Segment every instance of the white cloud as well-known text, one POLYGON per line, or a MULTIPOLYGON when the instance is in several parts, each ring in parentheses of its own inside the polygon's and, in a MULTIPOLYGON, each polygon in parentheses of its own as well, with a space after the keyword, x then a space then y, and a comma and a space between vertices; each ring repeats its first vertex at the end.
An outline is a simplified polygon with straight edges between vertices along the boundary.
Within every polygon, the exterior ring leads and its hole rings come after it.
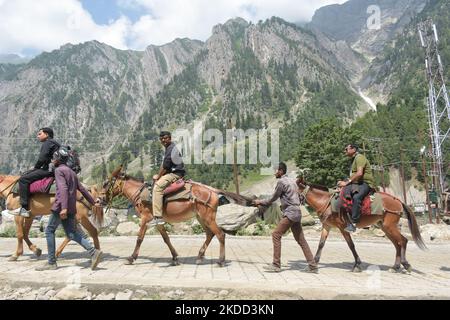
POLYGON ((277 16, 291 22, 309 21, 317 8, 332 3, 342 3, 347 0, 227 0, 191 0, 187 1, 183 0, 120 0, 119 5, 135 8, 140 7, 150 14, 144 16, 132 26, 129 39, 131 47, 142 48, 149 43, 156 44, 162 44, 172 40, 177 37, 186 37, 204 40, 210 35, 213 26, 238 16, 255 23, 273 16, 277 16))
POLYGON ((80 3, 75 0, 41 0, 37 1, 21 0, 0 2, 0 53, 20 53, 26 48, 38 50, 53 50, 66 43, 78 43, 95 39, 109 44, 118 48, 127 48, 125 38, 131 22, 125 17, 121 17, 109 25, 105 26, 97 25, 88 12, 84 10, 80 3))
POLYGON ((342 3, 346 0, 201 0, 114 0, 120 7, 139 9, 143 15, 133 24, 125 15, 105 25, 98 25, 77 0, 0 0, 0 53, 22 53, 25 48, 41 51, 47 51, 55 49, 66 43, 78 43, 95 39, 121 49, 133 49, 142 50, 150 44, 160 45, 171 41, 178 37, 188 37, 194 39, 206 40, 211 33, 212 27, 217 24, 238 16, 250 21, 255 22, 276 16, 292 22, 307 21, 312 17, 314 10, 324 5, 332 3, 342 3))

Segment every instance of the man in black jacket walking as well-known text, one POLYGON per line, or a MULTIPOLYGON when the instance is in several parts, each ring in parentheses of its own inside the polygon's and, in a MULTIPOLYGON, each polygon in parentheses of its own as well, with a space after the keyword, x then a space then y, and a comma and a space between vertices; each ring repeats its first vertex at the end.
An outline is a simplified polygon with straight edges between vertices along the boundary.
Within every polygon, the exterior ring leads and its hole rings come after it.
POLYGON ((50 128, 41 128, 36 136, 42 144, 38 160, 35 165, 33 170, 23 175, 19 180, 19 191, 21 207, 11 212, 12 214, 30 218, 29 203, 29 196, 30 198, 29 188, 30 184, 34 182, 55 175, 49 168, 53 154, 59 149, 60 145, 57 141, 53 140, 54 134, 53 130, 50 128))

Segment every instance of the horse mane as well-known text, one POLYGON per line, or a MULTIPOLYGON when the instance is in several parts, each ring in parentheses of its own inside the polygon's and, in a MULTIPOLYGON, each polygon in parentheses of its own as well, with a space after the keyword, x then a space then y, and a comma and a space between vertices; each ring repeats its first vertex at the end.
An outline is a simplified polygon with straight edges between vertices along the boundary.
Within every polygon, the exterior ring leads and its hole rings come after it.
POLYGON ((305 183, 311 187, 311 188, 320 190, 324 191, 329 192, 329 188, 325 186, 317 184, 311 183, 307 182, 309 183, 305 183))
POLYGON ((127 174, 125 175, 124 176, 124 180, 132 180, 137 182, 144 183, 145 181, 145 179, 139 178, 134 177, 127 174))

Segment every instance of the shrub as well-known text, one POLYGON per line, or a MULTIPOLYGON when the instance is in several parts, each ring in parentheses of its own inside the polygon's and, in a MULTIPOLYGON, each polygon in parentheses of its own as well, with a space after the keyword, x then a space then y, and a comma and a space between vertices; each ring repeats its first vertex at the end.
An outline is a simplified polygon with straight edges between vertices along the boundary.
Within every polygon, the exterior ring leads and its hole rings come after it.
POLYGON ((0 237, 7 238, 12 238, 16 237, 16 231, 15 226, 8 226, 10 227, 6 227, 3 232, 0 233, 0 237))
POLYGON ((196 224, 191 226, 192 230, 193 233, 196 234, 200 234, 204 233, 204 231, 203 227, 199 224, 196 224))

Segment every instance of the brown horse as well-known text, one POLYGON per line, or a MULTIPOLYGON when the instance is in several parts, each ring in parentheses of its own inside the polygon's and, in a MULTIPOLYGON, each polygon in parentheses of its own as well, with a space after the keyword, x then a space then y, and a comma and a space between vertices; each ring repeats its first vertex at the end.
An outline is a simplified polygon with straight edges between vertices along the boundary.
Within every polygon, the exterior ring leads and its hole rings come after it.
MULTIPOLYGON (((41 215, 47 215, 51 213, 51 207, 54 201, 54 195, 42 194, 34 194, 30 200, 31 218, 24 218, 20 216, 15 216, 16 232, 18 243, 16 250, 9 259, 9 261, 16 261, 23 253, 23 239, 31 251, 38 257, 42 254, 42 250, 32 243, 29 238, 29 233, 34 217, 41 215)), ((91 206, 78 192, 77 211, 77 219, 88 232, 93 239, 94 245, 96 249, 100 249, 100 245, 98 237, 98 232, 89 219, 89 213, 91 206)), ((0 176, 0 197, 6 199, 6 209, 13 210, 20 207, 20 199, 18 195, 11 192, 15 182, 21 177, 15 176, 0 176)), ((70 240, 67 237, 56 251, 56 256, 59 256, 70 240)), ((103 210, 94 210, 94 220, 102 221, 103 210)), ((95 187, 91 187, 90 193, 96 198, 97 194, 95 187)))
MULTIPOLYGON (((197 257, 196 263, 199 264, 203 261, 206 249, 214 236, 218 238, 220 245, 220 254, 218 265, 222 267, 225 265, 225 234, 216 223, 216 212, 219 205, 219 194, 225 194, 237 201, 238 200, 246 202, 242 197, 198 183, 192 182, 192 199, 171 201, 164 205, 163 212, 163 217, 166 222, 171 223, 181 222, 196 217, 206 233, 206 240, 200 250, 197 257)), ((147 224, 153 219, 152 210, 152 204, 142 201, 140 195, 145 186, 143 182, 129 176, 122 172, 122 167, 118 167, 112 174, 109 180, 104 183, 102 193, 107 204, 110 203, 114 197, 120 194, 126 197, 134 206, 140 218, 140 227, 135 248, 131 256, 127 258, 126 264, 132 264, 138 258, 140 247, 144 239, 147 228, 147 224)), ((164 225, 158 225, 157 228, 169 248, 172 255, 172 265, 179 265, 178 255, 172 244, 166 231, 164 225)))
MULTIPOLYGON (((380 224, 381 228, 394 245, 396 250, 395 265, 388 271, 395 272, 401 272, 401 263, 408 272, 411 272, 411 266, 406 259, 407 238, 402 235, 399 230, 398 223, 402 214, 406 213, 411 234, 413 239, 420 249, 427 249, 422 239, 416 219, 413 212, 404 204, 398 199, 386 193, 381 193, 384 211, 383 215, 379 215, 361 216, 360 222, 355 226, 362 228, 376 224, 380 224)), ((319 263, 322 251, 331 228, 338 228, 345 239, 355 259, 355 263, 352 269, 353 272, 361 272, 361 261, 357 253, 350 233, 344 230, 347 224, 346 214, 342 212, 332 212, 331 205, 331 199, 334 195, 328 192, 326 187, 308 184, 301 179, 297 179, 301 201, 306 203, 316 211, 322 223, 323 227, 318 249, 315 256, 315 261, 319 263)))

